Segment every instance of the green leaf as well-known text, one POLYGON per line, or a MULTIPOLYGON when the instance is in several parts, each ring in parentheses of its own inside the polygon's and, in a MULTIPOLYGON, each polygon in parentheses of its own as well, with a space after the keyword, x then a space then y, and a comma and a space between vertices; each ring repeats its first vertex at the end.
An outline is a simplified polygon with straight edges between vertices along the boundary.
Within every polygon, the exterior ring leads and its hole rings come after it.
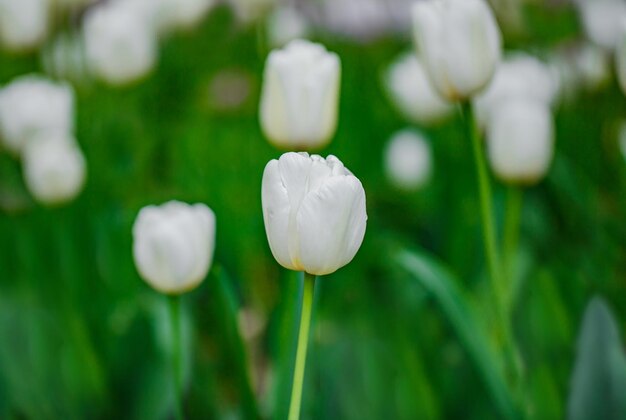
POLYGON ((506 384, 501 367, 503 363, 492 347, 476 315, 469 304, 468 300, 457 286, 458 282, 450 272, 432 258, 420 253, 403 250, 397 255, 397 260, 402 267, 414 276, 429 293, 431 293, 440 306, 456 333, 463 346, 474 363, 499 412, 503 418, 511 419, 517 417, 513 397, 510 393, 506 384))
POLYGON ((626 361, 616 322, 610 310, 603 299, 595 296, 588 305, 583 318, 577 349, 577 357, 572 377, 571 388, 568 405, 568 416, 569 420, 598 419, 626 419, 626 361))

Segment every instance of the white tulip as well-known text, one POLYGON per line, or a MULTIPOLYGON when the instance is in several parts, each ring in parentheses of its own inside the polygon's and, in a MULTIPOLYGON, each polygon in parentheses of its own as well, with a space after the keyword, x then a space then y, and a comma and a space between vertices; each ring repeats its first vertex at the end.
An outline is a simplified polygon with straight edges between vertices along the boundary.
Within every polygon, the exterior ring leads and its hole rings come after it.
POLYGON ((340 72, 340 61, 336 54, 328 52, 322 45, 302 40, 294 40, 281 50, 276 50, 270 53, 266 63, 260 107, 260 118, 261 126, 267 138, 277 147, 293 150, 298 148, 308 150, 321 148, 328 143, 336 130, 339 98, 340 72))
POLYGON ((50 0, 0 0, 0 43, 4 45, 7 49, 17 51, 28 50, 38 46, 44 41, 49 29, 50 0))
POLYGON ((467 99, 486 87, 493 75, 501 56, 501 35, 492 11, 484 0, 425 0, 414 4, 412 11, 415 44, 434 86, 442 97, 451 101, 467 99))
POLYGON ((330 274, 350 262, 358 250, 364 237, 367 217, 366 212, 365 193, 360 181, 335 156, 329 156, 325 159, 317 155, 290 152, 282 155, 279 160, 273 160, 268 163, 263 174, 262 187, 262 206, 266 232, 271 250, 277 262, 286 268, 316 275, 330 274))
POLYGON ((551 105, 555 100, 558 93, 558 83, 549 67, 537 58, 523 53, 515 53, 504 60, 499 66, 491 82, 485 91, 473 99, 476 116, 480 125, 484 126, 491 110, 495 109, 504 101, 527 98, 551 105))
POLYGON ((400 56, 389 68, 385 76, 386 87, 397 108, 409 121, 424 125, 436 124, 452 114, 454 109, 453 105, 442 98, 432 85, 421 60, 413 53, 407 53, 400 56))
POLYGON ((544 177, 548 170, 553 156, 554 130, 551 112, 547 104, 532 100, 524 99, 505 102, 492 112, 487 129, 488 155, 492 169, 499 178, 505 182, 516 184, 532 184, 544 177))
POLYGON ((306 37, 309 31, 309 26, 304 16, 297 11, 294 7, 278 7, 268 17, 267 27, 269 44, 275 47, 281 47, 293 40, 306 37))
POLYGON ((390 140, 385 153, 385 167, 387 175, 390 180, 396 187, 406 190, 415 190, 421 188, 429 181, 432 171, 432 159, 430 147, 426 139, 421 135, 412 130, 403 130, 394 134, 390 140))
POLYGON ((160 206, 148 206, 141 209, 133 226, 133 253, 135 264, 141 277, 151 286, 162 293, 179 294, 197 287, 207 275, 212 263, 215 244, 215 216, 212 210, 203 204, 191 205, 176 201, 171 201, 160 206))
POLYGON ((198 25, 206 16, 215 3, 215 0, 160 0, 163 4, 163 11, 161 17, 161 26, 164 30, 173 29, 190 29, 198 25))
POLYGON ((622 31, 623 22, 626 17, 626 3, 622 0, 579 0, 578 6, 584 28, 588 39, 597 45, 607 50, 612 51, 615 47, 622 31))
POLYGON ((68 84, 56 83, 42 77, 34 75, 27 75, 15 79, 8 85, 0 91, 0 135, 6 148, 14 154, 19 154, 26 142, 33 136, 40 132, 52 131, 64 133, 69 133, 73 131, 74 109, 74 94, 72 89, 68 84))
POLYGON ((231 6, 237 17, 242 23, 247 24, 251 23, 262 17, 277 4, 277 0, 226 0, 231 6))
POLYGON ((91 71, 98 77, 112 85, 121 85, 133 82, 147 75, 154 66, 157 54, 157 44, 156 33, 147 18, 140 13, 132 13, 131 9, 119 6, 116 2, 97 5, 88 11, 84 21, 83 31, 87 63, 91 71))
POLYGON ((622 90, 622 92, 626 94, 626 20, 615 52, 615 62, 617 77, 620 86, 622 90))
POLYGON ((86 174, 86 165, 84 157, 72 136, 64 132, 40 132, 34 139, 25 146, 22 157, 24 178, 27 186, 32 195, 40 202, 50 205, 60 204, 71 200, 77 196, 84 185, 86 174))

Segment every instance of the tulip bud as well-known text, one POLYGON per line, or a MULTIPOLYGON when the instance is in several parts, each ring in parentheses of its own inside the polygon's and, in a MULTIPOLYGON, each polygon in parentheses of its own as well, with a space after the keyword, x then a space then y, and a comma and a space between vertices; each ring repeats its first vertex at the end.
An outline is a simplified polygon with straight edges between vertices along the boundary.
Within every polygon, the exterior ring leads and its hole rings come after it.
POLYGON ((320 149, 328 143, 336 131, 338 110, 340 75, 340 63, 337 55, 326 51, 322 45, 302 40, 293 40, 284 49, 271 51, 266 63, 260 107, 260 122, 265 135, 276 147, 287 149, 320 149))
POLYGON ((493 79, 485 91, 473 99, 476 116, 481 126, 485 125, 491 110, 495 109, 504 101, 527 98, 551 105, 555 100, 558 93, 558 82, 548 66, 535 57, 522 53, 515 53, 504 60, 498 67, 493 79))
POLYGON ((387 146, 385 156, 385 167, 387 175, 390 180, 396 187, 406 190, 416 190, 422 187, 429 181, 432 171, 432 160, 430 146, 423 136, 411 130, 402 130, 393 135, 387 146))
POLYGON ((90 9, 85 17, 83 31, 87 63, 90 69, 95 75, 111 85, 124 85, 135 81, 145 76, 153 67, 156 59, 157 51, 156 35, 150 23, 146 18, 139 13, 133 13, 128 9, 120 6, 116 3, 104 3, 90 9))
POLYGON ((484 0, 425 0, 414 4, 412 11, 415 44, 423 60, 433 85, 442 97, 451 101, 465 100, 481 91, 491 80, 501 55, 501 35, 492 11, 484 0))
POLYGON ((364 237, 367 217, 364 190, 359 180, 334 156, 329 156, 325 159, 317 155, 290 152, 282 155, 279 160, 271 160, 265 168, 262 183, 262 206, 266 232, 273 256, 283 267, 316 275, 330 274, 350 262, 358 250, 364 237))
POLYGON ((42 77, 30 75, 17 78, 0 91, 0 135, 6 148, 14 154, 19 154, 26 142, 32 137, 41 132, 51 131, 65 133, 72 133, 74 114, 73 107, 74 97, 73 90, 68 84, 52 82, 42 77))
POLYGON ((26 185, 33 196, 39 201, 48 205, 60 204, 71 200, 77 196, 84 184, 86 173, 86 166, 84 157, 73 137, 66 133, 41 132, 26 145, 23 151, 23 171, 26 185))
POLYGON ((534 184, 544 177, 548 170, 553 156, 554 130, 552 117, 550 109, 545 103, 529 100, 513 100, 502 104, 492 112, 487 129, 488 154, 492 169, 502 181, 515 184, 534 184))
POLYGON ((309 26, 304 16, 297 11, 294 7, 277 7, 268 18, 267 27, 268 42, 274 47, 281 47, 285 45, 289 42, 296 39, 305 37, 309 31, 309 26))
POLYGON ((623 93, 626 94, 626 24, 625 24, 622 31, 615 53, 615 61, 617 77, 618 81, 623 93))
POLYGON ((424 125, 428 125, 438 123, 450 115, 455 108, 441 97, 433 87, 421 60, 412 53, 406 53, 394 62, 387 71, 385 79, 388 91, 398 109, 409 121, 424 125))
POLYGON ((0 0, 0 43, 10 50, 17 51, 28 50, 38 46, 43 42, 48 32, 49 24, 50 5, 49 0, 0 0))
POLYGON ((579 0, 577 3, 582 22, 587 38, 595 44, 607 50, 612 51, 615 47, 622 31, 623 22, 626 17, 626 3, 622 0, 579 0))
POLYGON ((141 277, 151 286, 162 293, 173 294, 180 294, 193 289, 199 285, 206 276, 211 266, 215 243, 215 216, 212 210, 203 204, 191 205, 176 201, 171 201, 160 206, 148 206, 141 209, 133 226, 133 253, 135 264, 141 277))

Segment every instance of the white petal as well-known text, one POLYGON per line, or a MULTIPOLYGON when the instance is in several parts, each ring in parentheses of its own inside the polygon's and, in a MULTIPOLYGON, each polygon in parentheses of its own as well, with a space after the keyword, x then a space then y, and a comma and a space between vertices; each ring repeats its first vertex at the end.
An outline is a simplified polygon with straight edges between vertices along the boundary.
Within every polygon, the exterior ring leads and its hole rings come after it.
POLYGON ((300 235, 300 247, 302 263, 306 272, 317 275, 325 275, 333 272, 350 262, 361 245, 364 236, 366 224, 365 194, 362 185, 353 175, 327 178, 320 188, 309 193, 305 198, 297 215, 297 224, 300 235))

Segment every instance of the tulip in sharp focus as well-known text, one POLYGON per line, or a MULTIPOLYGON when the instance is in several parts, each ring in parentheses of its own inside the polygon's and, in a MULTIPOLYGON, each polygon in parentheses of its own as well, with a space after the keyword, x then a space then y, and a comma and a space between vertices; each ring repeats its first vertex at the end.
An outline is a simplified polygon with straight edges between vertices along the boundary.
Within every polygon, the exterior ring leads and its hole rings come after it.
POLYGON ((505 182, 513 184, 534 184, 544 177, 548 170, 553 156, 554 130, 551 112, 547 104, 531 100, 513 100, 503 104, 493 111, 488 122, 487 133, 488 155, 491 166, 496 175, 505 182))
POLYGON ((391 65, 387 72, 385 80, 390 95, 400 112, 410 121, 424 125, 434 124, 441 121, 451 114, 454 108, 450 103, 443 99, 432 86, 422 62, 414 53, 406 53, 391 65))
POLYGON ((302 40, 293 40, 284 49, 271 52, 266 63, 260 107, 260 118, 261 126, 267 138, 278 147, 288 149, 319 149, 328 143, 336 130, 339 98, 340 72, 340 61, 336 54, 328 52, 322 45, 302 40))
POLYGON ((71 200, 77 196, 84 185, 86 174, 86 165, 84 156, 78 147, 73 137, 66 133, 41 132, 24 147, 22 159, 23 165, 23 173, 26 185, 33 196, 39 201, 48 205, 57 205, 71 200))
POLYGON ((419 54, 423 59, 432 83, 441 96, 451 101, 467 99, 486 87, 493 75, 501 55, 501 35, 492 11, 484 0, 424 0, 414 4, 412 11, 415 44, 419 54))
POLYGON ((283 267, 316 275, 330 274, 350 262, 358 250, 364 237, 367 217, 366 210, 365 193, 360 181, 335 156, 329 156, 325 159, 319 156, 292 152, 284 154, 277 160, 270 161, 264 171, 262 185, 262 205, 266 232, 271 250, 275 258, 283 267))
POLYGON ((152 25, 145 16, 140 13, 131 12, 132 9, 120 6, 116 2, 100 4, 90 9, 85 17, 83 31, 87 63, 91 71, 98 77, 111 85, 121 85, 133 82, 145 76, 153 68, 157 54, 157 43, 156 34, 152 25))
POLYGON ((390 140, 385 152, 385 167, 387 175, 391 182, 400 189, 409 190, 416 190, 423 186, 429 181, 432 171, 432 158, 429 144, 423 136, 412 130, 403 130, 394 134, 390 140))
POLYGON ((44 40, 47 34, 49 26, 50 0, 0 0, 0 43, 9 50, 19 51, 31 49, 40 45, 44 40))
POLYGON ((50 131, 64 133, 71 133, 73 129, 74 109, 74 96, 72 88, 66 84, 53 82, 45 78, 33 75, 28 75, 17 78, 0 91, 0 136, 5 147, 14 154, 18 154, 30 138, 41 132, 50 131))
POLYGON ((151 286, 162 293, 179 294, 190 290, 198 286, 206 276, 212 263, 215 241, 215 216, 212 210, 203 204, 191 205, 176 201, 171 201, 160 206, 146 206, 139 213, 133 227, 133 253, 135 264, 142 278, 151 286))

